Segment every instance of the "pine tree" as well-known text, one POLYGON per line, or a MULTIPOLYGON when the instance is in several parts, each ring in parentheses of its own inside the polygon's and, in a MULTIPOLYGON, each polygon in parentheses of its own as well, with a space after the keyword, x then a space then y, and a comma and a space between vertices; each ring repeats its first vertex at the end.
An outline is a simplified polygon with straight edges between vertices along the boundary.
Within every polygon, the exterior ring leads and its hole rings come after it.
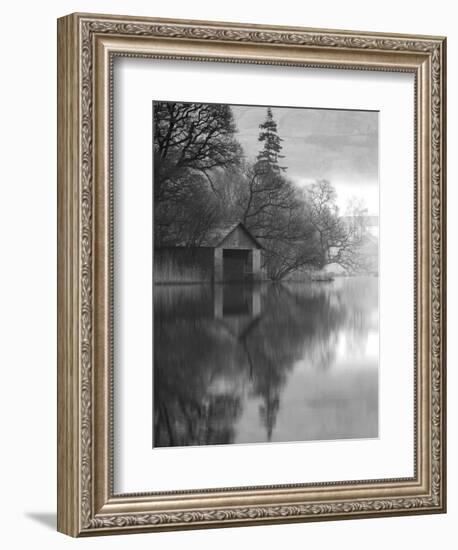
POLYGON ((285 157, 280 154, 282 147, 281 143, 283 140, 278 134, 277 124, 273 117, 272 110, 268 106, 266 120, 260 126, 259 124, 260 132, 258 139, 259 141, 264 143, 264 148, 258 153, 256 165, 262 171, 272 171, 276 172, 285 171, 286 168, 278 164, 278 160, 285 157))

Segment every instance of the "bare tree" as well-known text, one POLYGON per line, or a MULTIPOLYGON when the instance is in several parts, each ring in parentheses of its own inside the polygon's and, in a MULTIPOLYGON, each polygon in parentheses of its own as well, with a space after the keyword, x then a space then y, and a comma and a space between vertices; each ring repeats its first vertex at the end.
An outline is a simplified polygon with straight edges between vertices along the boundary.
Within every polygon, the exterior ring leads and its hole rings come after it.
POLYGON ((191 174, 177 180, 177 193, 169 198, 155 205, 154 237, 156 246, 199 246, 207 233, 218 221, 220 214, 220 205, 213 195, 209 193, 206 183, 202 177, 196 174, 191 174))
POLYGON ((155 246, 175 245, 198 246, 210 228, 217 222, 221 209, 216 196, 213 178, 215 171, 221 170, 228 171, 239 163, 242 155, 240 146, 234 137, 236 130, 230 105, 165 102, 156 102, 154 106, 154 188, 155 246))
POLYGON ((329 264, 338 264, 351 273, 365 270, 366 255, 363 249, 368 237, 367 228, 367 211, 360 202, 353 201, 347 210, 347 216, 341 217, 336 203, 337 195, 334 187, 328 180, 320 180, 308 186, 307 193, 310 221, 316 232, 316 244, 318 261, 316 266, 320 269, 329 264))
POLYGON ((177 193, 177 186, 183 174, 192 171, 203 174, 211 185, 211 171, 217 168, 227 168, 237 164, 241 157, 241 149, 239 143, 234 139, 235 129, 232 112, 229 105, 189 103, 163 102, 156 102, 154 106, 154 194, 156 203, 166 200, 177 193))

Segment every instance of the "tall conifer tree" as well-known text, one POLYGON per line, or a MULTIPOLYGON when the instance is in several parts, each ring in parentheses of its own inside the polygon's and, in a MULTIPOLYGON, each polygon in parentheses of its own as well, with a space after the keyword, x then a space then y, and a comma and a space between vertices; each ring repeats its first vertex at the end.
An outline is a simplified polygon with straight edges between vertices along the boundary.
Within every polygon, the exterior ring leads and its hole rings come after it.
POLYGON ((268 106, 266 120, 260 126, 259 124, 260 132, 258 139, 260 142, 264 144, 263 149, 258 153, 257 160, 257 166, 263 171, 269 171, 271 170, 275 172, 286 171, 285 167, 279 165, 278 160, 285 157, 281 153, 282 147, 281 143, 283 140, 278 134, 277 124, 273 117, 272 109, 268 106))

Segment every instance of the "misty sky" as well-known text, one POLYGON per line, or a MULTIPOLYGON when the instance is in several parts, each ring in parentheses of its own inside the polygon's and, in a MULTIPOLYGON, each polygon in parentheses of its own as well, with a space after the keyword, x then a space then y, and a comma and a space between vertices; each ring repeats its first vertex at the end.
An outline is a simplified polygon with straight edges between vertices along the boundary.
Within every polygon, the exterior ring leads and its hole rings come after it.
MULTIPOLYGON (((317 179, 327 179, 334 184, 338 195, 338 204, 343 214, 348 201, 353 196, 363 199, 370 215, 378 215, 378 112, 291 108, 275 108, 271 110, 278 126, 278 133, 283 139, 283 145, 281 164, 287 167, 286 175, 298 185, 303 186, 317 179)), ((254 160, 262 145, 258 140, 259 126, 266 118, 266 107, 232 106, 234 117, 238 130, 237 138, 242 145, 248 160, 254 160)))

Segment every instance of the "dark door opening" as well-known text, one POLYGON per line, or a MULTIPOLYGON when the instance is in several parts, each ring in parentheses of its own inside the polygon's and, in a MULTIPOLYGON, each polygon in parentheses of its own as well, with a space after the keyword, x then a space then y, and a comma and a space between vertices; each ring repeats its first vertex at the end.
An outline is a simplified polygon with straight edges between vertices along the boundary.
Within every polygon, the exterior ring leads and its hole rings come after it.
POLYGON ((225 249, 223 252, 223 277, 225 282, 241 282, 245 281, 249 259, 249 250, 225 249))

